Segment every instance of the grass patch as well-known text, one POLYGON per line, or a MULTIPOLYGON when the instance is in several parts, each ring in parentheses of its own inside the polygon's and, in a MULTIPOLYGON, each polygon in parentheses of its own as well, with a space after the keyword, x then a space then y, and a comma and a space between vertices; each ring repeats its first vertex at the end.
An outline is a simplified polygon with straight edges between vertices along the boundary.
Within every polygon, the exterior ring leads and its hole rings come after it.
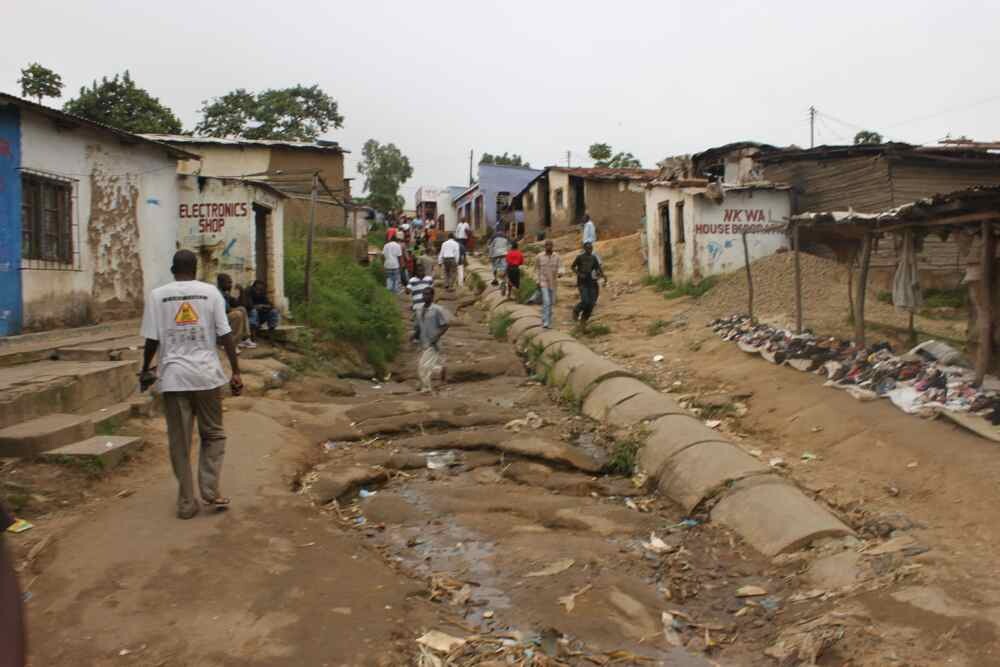
POLYGON ((285 244, 285 289, 296 320, 306 322, 315 330, 319 339, 348 343, 363 351, 368 361, 382 375, 386 366, 398 353, 404 337, 405 327, 394 296, 384 287, 384 281, 380 279, 381 267, 373 262, 368 269, 349 258, 314 256, 311 304, 304 303, 305 243, 294 241, 285 244))
POLYGON ((582 408, 582 400, 575 396, 569 384, 566 384, 562 389, 560 393, 560 399, 566 404, 567 408, 577 415, 581 414, 582 408))
POLYGON ((677 283, 664 276, 646 276, 642 279, 644 285, 653 287, 655 291, 662 293, 665 298, 674 299, 687 296, 696 298, 702 296, 714 287, 718 281, 718 276, 709 276, 698 282, 677 283))
POLYGON ((469 287, 478 294, 481 294, 486 288, 486 283, 480 275, 471 271, 466 271, 465 276, 469 287))
POLYGON ((514 321, 511 315, 507 313, 503 313, 492 316, 489 325, 489 331, 492 336, 498 340, 502 340, 506 339, 507 332, 514 321))
POLYGON ((522 304, 526 303, 534 294, 538 288, 538 286, 534 279, 522 272, 520 285, 515 296, 517 303, 522 304))
POLYGON ((893 300, 892 293, 888 291, 879 291, 876 296, 877 301, 887 304, 892 304, 893 300))
POLYGON ((95 435, 104 436, 113 436, 123 424, 126 418, 122 417, 122 418, 109 419, 95 425, 95 435))
POLYGON ((610 334, 612 330, 608 325, 601 323, 588 323, 580 323, 574 330, 574 336, 586 338, 595 338, 608 335, 610 334))
POLYGON ((929 309, 940 308, 965 308, 968 304, 968 293, 966 289, 960 288, 954 289, 928 289, 924 291, 924 307, 929 309))
POLYGON ((606 467, 608 473, 630 477, 634 474, 636 467, 636 461, 639 450, 643 444, 638 438, 627 438, 616 442, 606 467))
POLYGON ((669 324, 668 320, 658 319, 652 322, 647 326, 646 335, 650 337, 654 337, 664 332, 669 324))
POLYGON ((370 246, 374 246, 380 248, 385 244, 386 240, 385 236, 387 231, 383 228, 377 227, 375 229, 371 230, 367 233, 367 241, 370 246))

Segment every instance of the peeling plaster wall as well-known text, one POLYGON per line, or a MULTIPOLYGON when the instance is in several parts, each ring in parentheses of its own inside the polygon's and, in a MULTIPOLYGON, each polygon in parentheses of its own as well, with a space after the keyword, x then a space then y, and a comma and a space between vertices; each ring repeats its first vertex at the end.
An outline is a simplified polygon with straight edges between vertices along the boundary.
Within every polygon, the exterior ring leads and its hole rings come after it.
POLYGON ((144 296, 153 288, 170 280, 170 258, 176 247, 177 230, 173 215, 177 204, 176 161, 159 148, 142 144, 124 144, 116 138, 88 128, 61 129, 48 119, 26 111, 22 116, 23 169, 73 179, 72 219, 76 226, 73 242, 79 257, 76 267, 21 269, 24 329, 38 330, 78 325, 141 315, 144 296))

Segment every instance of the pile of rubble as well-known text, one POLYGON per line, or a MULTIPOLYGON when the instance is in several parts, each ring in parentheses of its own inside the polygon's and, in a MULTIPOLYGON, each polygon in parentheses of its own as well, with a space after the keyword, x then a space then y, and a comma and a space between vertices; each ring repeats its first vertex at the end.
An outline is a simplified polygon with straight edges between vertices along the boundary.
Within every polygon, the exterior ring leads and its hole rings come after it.
POLYGON ((844 389, 859 400, 889 399, 904 412, 930 417, 941 411, 972 414, 984 417, 995 426, 1000 424, 1000 381, 989 376, 980 387, 974 386, 974 373, 961 353, 939 341, 926 341, 904 354, 896 355, 886 341, 861 348, 850 341, 818 336, 808 331, 801 334, 755 322, 744 314, 714 320, 710 325, 722 339, 734 342, 745 352, 760 355, 772 363, 788 365, 805 372, 813 372, 828 378, 826 385, 844 389))

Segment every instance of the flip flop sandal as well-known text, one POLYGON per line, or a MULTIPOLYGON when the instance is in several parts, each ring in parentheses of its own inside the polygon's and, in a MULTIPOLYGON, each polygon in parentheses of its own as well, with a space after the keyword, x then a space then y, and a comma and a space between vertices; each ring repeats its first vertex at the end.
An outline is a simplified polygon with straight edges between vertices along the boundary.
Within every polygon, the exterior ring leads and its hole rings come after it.
POLYGON ((209 507, 213 507, 218 512, 222 512, 228 510, 231 503, 231 499, 226 497, 219 497, 212 500, 203 500, 204 504, 209 507))

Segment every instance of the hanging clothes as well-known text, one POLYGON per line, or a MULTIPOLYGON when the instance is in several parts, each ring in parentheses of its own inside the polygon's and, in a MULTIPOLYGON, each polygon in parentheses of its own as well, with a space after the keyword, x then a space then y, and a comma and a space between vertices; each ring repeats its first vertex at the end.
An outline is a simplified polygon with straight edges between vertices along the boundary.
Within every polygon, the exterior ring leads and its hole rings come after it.
POLYGON ((904 229, 901 252, 899 262, 894 276, 892 293, 893 303, 898 309, 915 312, 922 306, 923 297, 919 282, 918 266, 913 229, 904 229))

